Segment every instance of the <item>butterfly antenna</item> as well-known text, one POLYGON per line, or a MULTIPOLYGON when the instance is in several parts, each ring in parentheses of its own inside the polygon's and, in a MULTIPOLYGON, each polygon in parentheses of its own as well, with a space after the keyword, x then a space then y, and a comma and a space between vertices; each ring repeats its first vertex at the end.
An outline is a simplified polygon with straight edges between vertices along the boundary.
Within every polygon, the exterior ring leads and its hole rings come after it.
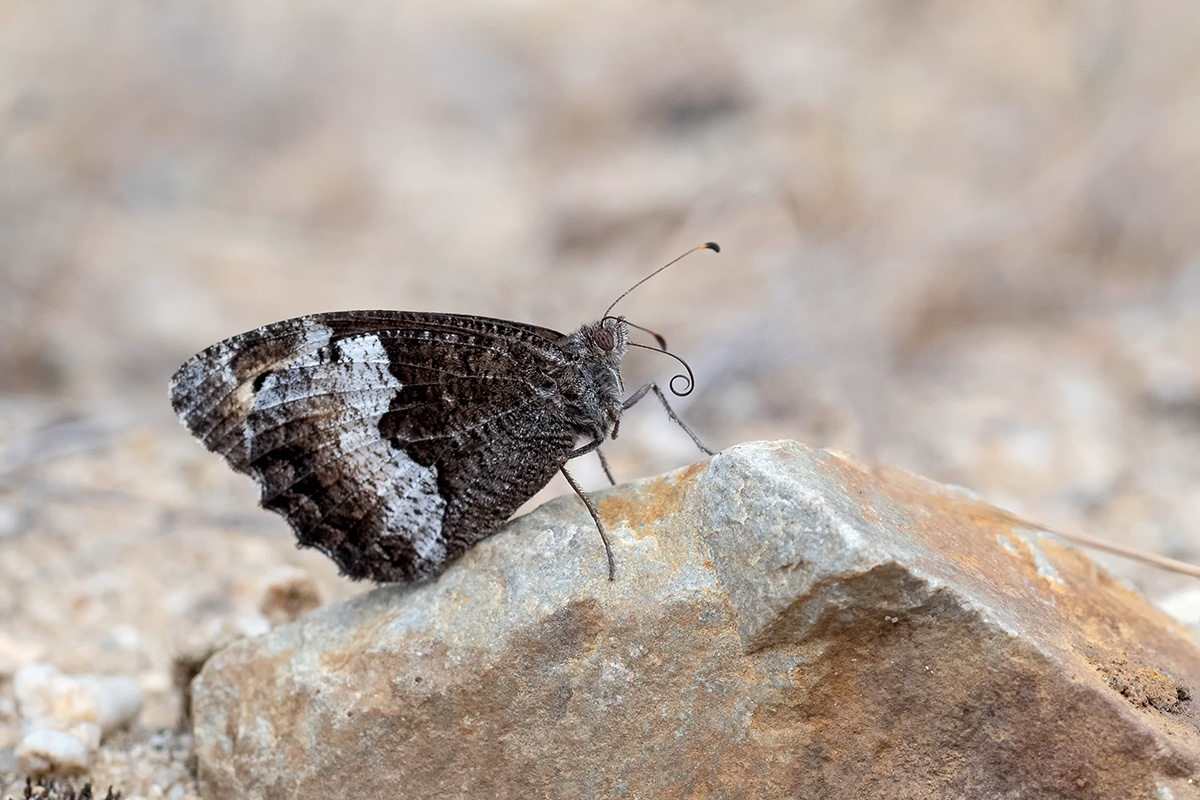
MULTIPOLYGON (((612 315, 607 315, 601 318, 601 323, 609 319, 618 320, 628 326, 642 331, 652 336, 658 344, 658 349, 666 353, 668 349, 665 338, 660 334, 652 330, 628 321, 623 317, 612 315)), ((634 345, 644 347, 644 345, 634 345)))
POLYGON ((615 306, 623 299, 638 287, 664 270, 690 254, 702 249, 707 249, 719 253, 720 249, 719 245, 714 242, 706 242, 687 251, 640 280, 619 296, 606 310, 604 314, 607 317, 615 306))
POLYGON ((694 375, 690 366, 683 358, 663 348, 661 349, 634 342, 628 342, 630 346, 637 347, 663 353, 675 359, 684 367, 686 374, 680 373, 672 377, 668 385, 672 393, 679 397, 687 396, 693 391, 695 384, 694 375), (674 384, 678 379, 685 382, 682 389, 677 389, 674 384))
POLYGON ((610 319, 618 320, 629 326, 642 331, 652 336, 658 344, 657 348, 635 342, 629 341, 629 346, 637 347, 663 353, 673 358, 682 364, 688 374, 678 374, 672 377, 669 387, 676 396, 684 397, 691 393, 695 385, 694 376, 690 367, 684 359, 676 354, 669 351, 665 338, 660 334, 652 330, 628 321, 624 318, 612 315, 607 315, 601 319, 601 322, 610 319), (684 388, 678 391, 674 386, 675 380, 685 380, 684 388))

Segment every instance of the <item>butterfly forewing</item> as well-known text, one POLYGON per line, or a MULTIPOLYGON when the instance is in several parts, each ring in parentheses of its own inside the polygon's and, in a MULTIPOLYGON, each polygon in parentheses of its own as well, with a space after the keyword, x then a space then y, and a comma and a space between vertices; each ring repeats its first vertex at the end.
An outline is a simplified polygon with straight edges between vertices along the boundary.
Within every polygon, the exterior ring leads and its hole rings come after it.
POLYGON ((217 344, 188 361, 171 380, 171 402, 186 425, 210 449, 223 455, 233 468, 253 476, 261 486, 263 505, 286 516, 303 544, 323 549, 350 577, 382 581, 411 580, 430 575, 479 540, 493 533, 521 504, 546 484, 572 449, 576 436, 555 401, 564 355, 556 345, 563 335, 544 328, 487 318, 386 311, 320 314, 276 323, 217 344))

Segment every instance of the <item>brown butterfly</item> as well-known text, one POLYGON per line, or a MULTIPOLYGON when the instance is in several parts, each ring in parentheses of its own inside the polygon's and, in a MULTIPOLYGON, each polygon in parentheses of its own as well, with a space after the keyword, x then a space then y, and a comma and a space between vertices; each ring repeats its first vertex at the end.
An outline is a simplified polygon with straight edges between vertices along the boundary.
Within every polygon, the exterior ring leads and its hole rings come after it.
MULTIPOLYGON (((602 535, 611 580, 615 571, 612 551, 594 505, 563 467, 568 460, 589 453, 617 434, 622 413, 649 393, 657 395, 670 415, 707 454, 713 454, 672 411, 661 388, 650 382, 625 398, 620 365, 630 345, 628 321, 608 313, 628 293, 676 259, 622 293, 599 320, 566 335, 538 326, 476 316, 395 311, 355 311, 315 314, 274 323, 215 344, 187 361, 170 381, 171 404, 190 431, 237 470, 253 477, 260 484, 262 506, 285 515, 302 545, 318 548, 332 558, 348 577, 383 582, 416 580, 434 575, 477 542, 495 533, 514 511, 561 471, 584 501, 602 535)), ((690 392, 694 382, 689 368, 670 389, 680 396, 690 392)), ((720 250, 714 242, 693 249, 720 250)))

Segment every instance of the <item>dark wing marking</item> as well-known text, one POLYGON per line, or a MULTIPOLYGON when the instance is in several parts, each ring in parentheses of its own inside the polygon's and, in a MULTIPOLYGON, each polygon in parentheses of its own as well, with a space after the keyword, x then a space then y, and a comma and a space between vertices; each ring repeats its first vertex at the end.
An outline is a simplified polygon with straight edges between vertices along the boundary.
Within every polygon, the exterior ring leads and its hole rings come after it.
POLYGON ((185 425, 210 449, 223 455, 235 470, 251 475, 261 485, 263 505, 286 516, 302 544, 324 550, 350 577, 381 581, 412 580, 433 574, 479 540, 491 534, 526 500, 547 483, 572 449, 575 438, 554 399, 561 355, 554 345, 563 335, 547 329, 485 318, 387 311, 325 313, 279 322, 218 343, 186 362, 171 380, 171 402, 185 425))

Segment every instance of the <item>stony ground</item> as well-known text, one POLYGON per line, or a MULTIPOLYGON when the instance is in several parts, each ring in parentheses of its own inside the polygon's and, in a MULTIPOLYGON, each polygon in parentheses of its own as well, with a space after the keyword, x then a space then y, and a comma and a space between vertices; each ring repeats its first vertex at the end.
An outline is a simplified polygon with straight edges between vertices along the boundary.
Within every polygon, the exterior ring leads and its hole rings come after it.
MULTIPOLYGON (((6 6, 0 40, 0 797, 24 793, 10 751, 20 731, 10 681, 21 665, 45 660, 67 671, 135 676, 147 695, 137 726, 104 744, 89 780, 142 798, 191 794, 176 665, 221 642, 285 619, 277 597, 295 587, 334 601, 358 591, 319 556, 296 551, 282 521, 256 509, 253 487, 189 439, 166 408, 165 380, 186 356, 217 339, 280 318, 319 310, 383 307, 481 313, 568 329, 597 314, 626 286, 687 247, 714 238, 725 252, 695 254, 622 304, 630 318, 662 332, 695 369, 700 387, 678 407, 714 446, 781 436, 839 448, 964 486, 1038 521, 1200 561, 1200 162, 1200 14, 1182 2, 992 2, 978 3, 532 4, 411 5, 267 4, 112 8, 84 2, 6 6)), ((633 410, 610 454, 620 478, 652 473, 693 460, 692 445, 650 406, 633 410)), ((1124 562, 1104 562, 1187 619, 1200 617, 1194 582, 1124 562)), ((670 377, 671 362, 635 352, 629 380, 670 377)))

